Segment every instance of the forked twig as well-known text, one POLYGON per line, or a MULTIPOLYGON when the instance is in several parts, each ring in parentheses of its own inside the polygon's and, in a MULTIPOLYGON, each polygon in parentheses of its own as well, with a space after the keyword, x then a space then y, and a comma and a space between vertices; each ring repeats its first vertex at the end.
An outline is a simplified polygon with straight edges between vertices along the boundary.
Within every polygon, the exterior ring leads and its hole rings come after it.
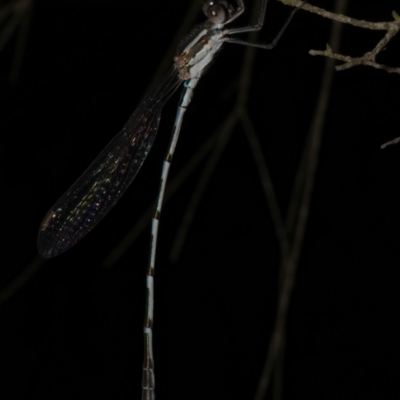
MULTIPOLYGON (((392 13, 393 21, 381 22, 374 22, 359 20, 337 13, 333 13, 306 3, 303 9, 329 19, 361 28, 365 29, 386 31, 384 36, 371 51, 366 52, 363 56, 359 57, 348 56, 336 53, 332 51, 331 47, 328 44, 326 50, 310 50, 308 54, 315 56, 322 56, 341 61, 344 63, 335 67, 338 72, 344 70, 361 65, 368 66, 388 72, 400 74, 400 68, 387 66, 376 62, 376 57, 398 33, 400 29, 400 17, 394 10, 392 13)), ((277 0, 284 4, 296 7, 301 4, 301 0, 277 0)))

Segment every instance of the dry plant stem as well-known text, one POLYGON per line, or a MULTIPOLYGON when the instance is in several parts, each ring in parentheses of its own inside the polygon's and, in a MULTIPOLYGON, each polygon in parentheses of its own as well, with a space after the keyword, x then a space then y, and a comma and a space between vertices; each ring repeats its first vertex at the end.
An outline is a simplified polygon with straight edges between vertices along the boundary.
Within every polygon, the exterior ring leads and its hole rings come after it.
POLYGON ((13 16, 4 27, 3 26, 1 31, 0 38, 0 51, 2 50, 5 45, 9 40, 11 36, 14 32, 19 24, 21 20, 21 14, 16 13, 13 16))
POLYGON ((399 142, 400 144, 400 137, 398 137, 394 139, 385 143, 382 146, 381 144, 381 149, 384 149, 389 146, 398 144, 399 142))
MULTIPOLYGON (((310 137, 307 157, 309 162, 306 164, 304 186, 299 184, 298 188, 303 188, 300 196, 294 192, 293 198, 296 202, 300 200, 298 207, 297 222, 294 228, 293 240, 288 254, 282 254, 281 267, 283 271, 283 280, 279 297, 277 314, 274 329, 269 344, 267 358, 255 398, 255 400, 262 400, 265 398, 275 366, 282 364, 277 362, 285 336, 287 313, 299 260, 311 203, 311 196, 313 190, 322 136, 322 131, 325 119, 334 68, 333 67, 333 60, 328 59, 326 63, 318 101, 310 131, 310 137)), ((341 30, 341 26, 334 24, 331 41, 333 42, 334 49, 338 47, 341 30)), ((345 8, 347 0, 337 0, 335 7, 339 12, 345 8)), ((283 381, 282 376, 282 367, 276 381, 278 383, 283 381)), ((277 396, 281 396, 282 392, 282 388, 277 388, 274 392, 277 396)), ((274 400, 278 400, 281 398, 276 396, 274 400)))
POLYGON ((381 64, 375 62, 375 58, 379 53, 394 36, 394 34, 388 32, 385 36, 377 45, 374 49, 370 52, 365 53, 362 57, 357 58, 334 53, 328 44, 325 51, 314 50, 310 50, 308 54, 315 56, 325 56, 337 60, 345 62, 344 64, 335 67, 337 71, 341 71, 357 66, 361 65, 368 66, 378 69, 384 70, 387 72, 400 74, 400 68, 396 67, 391 67, 381 64))
MULTIPOLYGON (((388 31, 392 29, 399 30, 399 21, 383 22, 373 22, 351 18, 340 13, 334 12, 330 12, 307 3, 300 9, 311 12, 318 15, 332 20, 338 22, 349 24, 357 27, 374 30, 381 30, 388 31)), ((302 0, 277 0, 286 5, 294 7, 298 7, 302 4, 302 0)))
POLYGON ((15 49, 15 53, 13 59, 9 78, 10 84, 16 84, 18 79, 22 64, 26 43, 28 37, 28 33, 30 24, 32 11, 31 7, 31 2, 27 2, 28 5, 22 17, 18 34, 15 49))
POLYGON ((37 255, 24 269, 21 273, 8 284, 0 293, 0 306, 6 302, 10 298, 30 280, 48 260, 41 257, 41 256, 37 255))
POLYGON ((15 9, 15 3, 11 2, 7 4, 6 4, 1 7, 0 8, 0 22, 6 18, 7 18, 8 15, 13 13, 15 9))
MULTIPOLYGON (((400 68, 386 66, 375 61, 376 57, 398 33, 400 29, 400 18, 394 10, 392 14, 395 21, 385 22, 374 22, 359 20, 345 16, 340 13, 332 13, 306 3, 302 8, 306 10, 332 20, 348 24, 365 29, 386 31, 385 35, 379 42, 374 49, 366 53, 360 57, 352 57, 334 53, 328 45, 326 51, 314 50, 310 50, 308 54, 315 56, 322 56, 345 62, 345 63, 336 67, 337 72, 361 65, 368 66, 378 69, 384 70, 387 72, 400 74, 400 68)), ((293 6, 297 6, 302 2, 298 0, 278 0, 282 3, 293 6)))
MULTIPOLYGON (((282 216, 276 196, 271 177, 255 131, 252 123, 246 110, 243 113, 241 120, 255 160, 260 178, 271 215, 280 248, 281 258, 289 253, 289 238, 288 234, 289 230, 284 225, 282 216)), ((274 391, 273 395, 274 399, 278 399, 282 398, 283 388, 284 347, 284 341, 282 341, 280 347, 279 356, 276 361, 274 368, 274 391)), ((284 266, 281 265, 279 269, 279 286, 278 293, 281 292, 284 279, 284 266)))
POLYGON ((241 116, 241 121, 258 169, 260 179, 269 208, 280 248, 280 254, 287 254, 289 250, 289 241, 277 199, 270 174, 256 132, 246 109, 241 116))
POLYGON ((4 24, 4 26, 0 27, 0 52, 8 41, 13 33, 16 29, 20 22, 24 14, 30 9, 31 5, 31 0, 16 0, 7 4, 0 8, 0 23, 5 20, 9 17, 8 22, 4 24))

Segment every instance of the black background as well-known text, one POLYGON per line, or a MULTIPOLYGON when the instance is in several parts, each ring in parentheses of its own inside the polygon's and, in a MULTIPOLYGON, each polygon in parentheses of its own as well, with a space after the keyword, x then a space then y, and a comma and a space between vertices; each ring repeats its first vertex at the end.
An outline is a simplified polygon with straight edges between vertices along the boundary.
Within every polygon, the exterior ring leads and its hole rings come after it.
MULTIPOLYGON (((16 40, 15 34, 0 54, 0 94, 2 249, 0 276, 3 299, 12 294, 0 307, 2 387, 3 398, 80 399, 139 399, 141 390, 142 329, 150 224, 111 270, 102 267, 103 261, 154 201, 179 95, 175 95, 166 106, 155 145, 137 178, 118 204, 93 232, 67 253, 45 263, 18 290, 9 285, 24 278, 37 255, 36 234, 42 217, 124 124, 144 94, 190 6, 189 0, 143 1, 36 0, 34 6, 21 72, 16 86, 8 82, 16 40)), ((399 299, 400 146, 381 151, 381 144, 400 135, 400 76, 362 66, 335 74, 308 226, 289 314, 285 356, 284 399, 391 399, 400 397, 398 373, 399 337, 398 323, 399 299)), ((252 399, 265 358, 275 315, 279 258, 279 249, 254 161, 242 128, 237 127, 206 189, 178 263, 167 261, 179 224, 203 168, 199 167, 164 208, 161 221, 156 270, 155 350, 158 399, 252 399)), ((309 49, 324 49, 329 39, 330 21, 300 10, 276 49, 257 52, 248 107, 274 182, 282 212, 286 212, 293 181, 317 99, 325 60, 307 55, 309 49)), ((229 113, 234 103, 235 84, 240 72, 244 47, 227 44, 201 81, 187 113, 171 171, 172 179, 229 113)), ((351 1, 346 15, 372 21, 388 21, 398 1, 351 1)), ((383 34, 345 26, 341 52, 357 56, 372 48, 383 34)), ((261 40, 267 42, 274 37, 291 9, 271 0, 261 40)), ((399 37, 390 44, 378 61, 400 67, 399 37)), ((332 11, 333 1, 310 2, 332 11)))

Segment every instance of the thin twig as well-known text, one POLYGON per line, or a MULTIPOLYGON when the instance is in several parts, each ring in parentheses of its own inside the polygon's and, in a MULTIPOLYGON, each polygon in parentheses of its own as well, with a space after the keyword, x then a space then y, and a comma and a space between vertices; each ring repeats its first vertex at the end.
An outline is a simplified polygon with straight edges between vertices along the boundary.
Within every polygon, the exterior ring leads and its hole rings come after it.
MULTIPOLYGON (((398 29, 398 21, 382 22, 373 22, 362 20, 355 19, 347 16, 340 13, 331 12, 312 5, 309 3, 305 3, 301 8, 301 9, 335 21, 347 24, 366 29, 375 30, 382 30, 387 31, 391 29, 398 29)), ((282 3, 294 7, 299 7, 304 2, 301 0, 277 0, 282 3)))
POLYGON ((25 48, 28 36, 30 23, 32 14, 32 1, 26 1, 22 4, 27 7, 23 9, 23 14, 21 20, 16 42, 15 47, 15 52, 10 71, 9 82, 13 85, 17 83, 23 60, 23 56, 25 52, 25 48))
POLYGON ((48 260, 41 257, 41 256, 37 255, 10 283, 0 291, 0 306, 5 303, 17 292, 33 277, 48 260))
POLYGON ((2 43, 1 48, 7 42, 12 33, 15 29, 16 25, 20 19, 21 15, 25 14, 31 7, 32 0, 16 0, 0 7, 0 24, 9 17, 9 22, 4 24, 6 25, 0 28, 0 42, 2 43))
POLYGON ((241 121, 253 155, 259 173, 260 179, 268 205, 272 220, 278 240, 281 254, 287 254, 289 250, 289 239, 284 224, 282 215, 270 173, 258 138, 253 124, 246 109, 241 117, 241 121))
POLYGON ((381 149, 384 149, 389 146, 398 144, 399 142, 400 144, 400 137, 398 137, 381 145, 381 149))
POLYGON ((10 39, 12 35, 15 31, 19 24, 23 15, 16 13, 10 19, 2 28, 0 35, 0 52, 6 44, 10 39))
MULTIPOLYGON (((400 68, 392 67, 375 62, 377 56, 399 32, 400 28, 400 17, 394 10, 392 13, 393 21, 383 22, 372 22, 363 20, 359 20, 337 13, 333 13, 306 3, 302 9, 332 20, 361 28, 373 30, 381 30, 386 31, 385 35, 378 43, 373 50, 366 52, 362 57, 353 57, 334 53, 328 45, 326 50, 310 50, 308 54, 315 56, 322 56, 345 62, 343 64, 336 67, 336 71, 342 71, 360 65, 369 66, 374 68, 383 70, 387 72, 400 74, 400 68)), ((295 7, 301 4, 301 0, 278 0, 284 4, 295 7)))
MULTIPOLYGON (((297 208, 297 220, 292 234, 288 232, 286 236, 293 237, 289 252, 282 255, 280 268, 281 272, 281 280, 275 325, 273 330, 268 349, 267 357, 254 400, 264 400, 275 368, 278 374, 275 384, 282 385, 283 379, 282 374, 284 369, 279 367, 283 366, 282 353, 286 332, 287 315, 299 260, 304 239, 306 226, 311 205, 311 200, 315 179, 321 144, 323 127, 325 121, 331 86, 333 78, 333 60, 327 59, 316 108, 310 130, 307 149, 305 149, 306 155, 302 157, 307 161, 304 165, 304 171, 299 178, 305 179, 304 184, 296 184, 296 188, 301 190, 301 194, 293 192, 291 202, 298 202, 297 206, 292 204, 289 208, 297 208)), ((341 30, 341 25, 334 24, 331 36, 334 48, 338 47, 341 30)), ((336 8, 339 12, 345 8, 347 0, 337 0, 336 8)), ((281 386, 274 390, 275 400, 280 399, 283 391, 281 386)))

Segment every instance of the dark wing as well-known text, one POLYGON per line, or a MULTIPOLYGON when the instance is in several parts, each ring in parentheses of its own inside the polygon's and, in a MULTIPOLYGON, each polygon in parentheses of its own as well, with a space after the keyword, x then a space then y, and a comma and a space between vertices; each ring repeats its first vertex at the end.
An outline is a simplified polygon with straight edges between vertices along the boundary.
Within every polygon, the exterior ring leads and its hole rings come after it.
POLYGON ((176 70, 172 69, 159 86, 147 95, 129 119, 121 131, 107 146, 82 175, 56 203, 49 211, 43 220, 39 231, 37 244, 39 253, 44 257, 48 258, 53 257, 65 251, 74 245, 96 225, 111 209, 115 205, 137 174, 150 150, 158 130, 162 107, 168 99, 176 90, 182 82, 176 70))

